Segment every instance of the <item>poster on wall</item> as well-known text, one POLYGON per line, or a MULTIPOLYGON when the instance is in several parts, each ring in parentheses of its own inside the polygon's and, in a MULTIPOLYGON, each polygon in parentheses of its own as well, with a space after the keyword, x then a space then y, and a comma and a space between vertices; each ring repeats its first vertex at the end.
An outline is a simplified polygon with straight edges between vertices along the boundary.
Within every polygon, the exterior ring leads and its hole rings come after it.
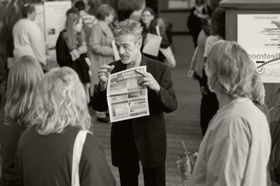
POLYGON ((44 26, 45 28, 44 21, 44 7, 42 3, 37 3, 39 4, 33 4, 35 5, 36 15, 35 21, 39 27, 42 32, 43 34, 45 29, 44 26))
POLYGON ((191 8, 194 4, 194 0, 168 0, 168 8, 171 9, 186 9, 191 8))
POLYGON ((71 1, 50 1, 48 2, 44 2, 45 23, 45 35, 47 43, 48 49, 54 49, 56 44, 56 42, 60 32, 61 31, 65 28, 66 17, 66 13, 68 9, 72 7, 71 1))
POLYGON ((239 14, 237 17, 237 40, 240 45, 245 48, 252 60, 256 63, 257 67, 262 79, 266 83, 280 83, 280 14, 239 14))

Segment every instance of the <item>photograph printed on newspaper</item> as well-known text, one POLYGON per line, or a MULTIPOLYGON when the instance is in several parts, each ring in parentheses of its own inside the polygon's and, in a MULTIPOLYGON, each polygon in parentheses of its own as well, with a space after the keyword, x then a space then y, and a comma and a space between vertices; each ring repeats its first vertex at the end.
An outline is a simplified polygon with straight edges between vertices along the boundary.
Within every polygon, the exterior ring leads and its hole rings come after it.
POLYGON ((149 115, 149 107, 148 102, 147 87, 140 86, 138 83, 142 76, 135 70, 146 72, 146 66, 139 66, 141 67, 136 67, 112 74, 109 77, 107 89, 107 101, 109 110, 110 122, 115 122, 145 116, 149 115))

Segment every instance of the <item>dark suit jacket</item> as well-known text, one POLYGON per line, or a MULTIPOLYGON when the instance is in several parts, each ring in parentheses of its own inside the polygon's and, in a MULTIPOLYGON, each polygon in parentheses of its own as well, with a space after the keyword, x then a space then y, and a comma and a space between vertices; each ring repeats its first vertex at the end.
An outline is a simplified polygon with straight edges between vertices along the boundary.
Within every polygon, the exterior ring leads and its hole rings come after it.
MULTIPOLYGON (((113 165, 118 166, 132 156, 133 154, 129 155, 131 148, 130 144, 135 142, 138 155, 142 163, 143 167, 148 168, 157 167, 162 165, 165 163, 166 153, 166 130, 163 112, 171 112, 177 109, 177 101, 175 93, 172 86, 171 74, 168 67, 161 63, 142 56, 141 66, 147 66, 147 72, 151 73, 160 85, 160 91, 158 94, 150 89, 148 91, 148 98, 150 113, 150 115, 138 118, 112 123, 111 134, 111 143, 112 159, 113 165), (128 128, 132 126, 132 131, 128 128), (128 134, 130 130, 132 134, 133 135, 128 134)), ((97 88, 94 97, 94 110, 103 111, 107 110, 106 91, 100 91, 100 88, 97 88)), ((126 66, 119 61, 110 64, 115 66, 112 73, 118 72, 126 69, 126 66)))

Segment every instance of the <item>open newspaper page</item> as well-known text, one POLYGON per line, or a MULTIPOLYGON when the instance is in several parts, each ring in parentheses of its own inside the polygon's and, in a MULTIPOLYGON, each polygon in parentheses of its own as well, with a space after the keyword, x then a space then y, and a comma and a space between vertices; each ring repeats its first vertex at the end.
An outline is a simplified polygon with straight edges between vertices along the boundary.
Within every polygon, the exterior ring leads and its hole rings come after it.
POLYGON ((143 77, 135 71, 137 69, 140 71, 146 71, 146 66, 141 66, 122 71, 117 73, 111 74, 109 77, 107 89, 107 98, 108 106, 109 110, 110 122, 115 122, 145 116, 149 115, 149 109, 147 92, 147 88, 143 87, 138 84, 139 78, 143 77))

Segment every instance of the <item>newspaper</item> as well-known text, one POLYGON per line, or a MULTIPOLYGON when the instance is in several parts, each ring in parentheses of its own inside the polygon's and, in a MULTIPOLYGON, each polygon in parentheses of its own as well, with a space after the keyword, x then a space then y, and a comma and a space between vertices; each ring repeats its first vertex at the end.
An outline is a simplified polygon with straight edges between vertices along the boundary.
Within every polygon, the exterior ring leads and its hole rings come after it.
POLYGON ((107 98, 108 106, 109 110, 110 122, 115 122, 145 116, 149 115, 149 109, 147 92, 147 88, 143 87, 138 84, 139 78, 141 78, 140 74, 136 72, 136 69, 145 72, 146 70, 146 66, 142 66, 134 68, 128 69, 117 73, 111 74, 109 77, 107 89, 107 98))

